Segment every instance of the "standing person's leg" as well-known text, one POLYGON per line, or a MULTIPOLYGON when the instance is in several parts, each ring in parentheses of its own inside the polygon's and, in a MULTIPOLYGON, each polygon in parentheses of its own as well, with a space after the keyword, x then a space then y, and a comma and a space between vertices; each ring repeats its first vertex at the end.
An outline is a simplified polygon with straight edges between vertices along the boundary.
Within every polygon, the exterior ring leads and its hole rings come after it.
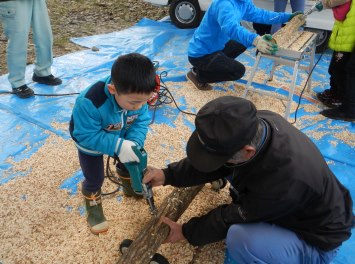
POLYGON ((338 52, 334 51, 332 57, 329 67, 328 72, 330 75, 330 89, 323 92, 317 94, 317 98, 327 107, 333 108, 341 106, 342 95, 340 89, 345 86, 346 73, 345 70, 348 61, 350 57, 350 53, 338 52))
POLYGON ((343 98, 344 106, 344 110, 347 116, 355 121, 355 69, 355 48, 354 48, 350 56, 346 69, 346 79, 344 95, 344 100, 343 98))
POLYGON ((107 222, 103 212, 101 194, 101 187, 103 183, 104 179, 104 169, 103 156, 94 156, 88 155, 78 151, 79 160, 82 171, 85 178, 82 185, 82 194, 84 195, 87 214, 87 221, 89 225, 90 229, 92 233, 97 234, 104 232, 108 230, 108 222, 107 222))
POLYGON ((228 231, 226 242, 228 252, 225 264, 232 264, 236 263, 240 264, 249 263, 273 263, 306 264, 329 263, 336 256, 338 249, 326 252, 318 249, 308 244, 304 241, 298 238, 296 234, 291 231, 278 226, 266 223, 254 223, 252 224, 240 224, 232 225, 228 231))
POLYGON ((34 1, 32 13, 32 22, 33 38, 35 47, 36 55, 36 59, 33 78, 33 81, 49 85, 57 85, 61 84, 61 80, 52 76, 51 73, 51 68, 53 61, 53 55, 52 51, 53 41, 53 37, 51 27, 50 20, 46 3, 46 0, 32 0, 34 1))
MULTIPOLYGON (((289 0, 274 0, 274 11, 277 12, 284 12, 286 9, 287 1, 289 0)), ((273 24, 271 28, 271 34, 273 34, 281 28, 281 24, 273 24)))
POLYGON ((21 98, 25 98, 33 96, 33 90, 27 87, 25 81, 25 73, 27 61, 27 56, 28 38, 32 13, 32 0, 30 1, 16 1, 0 2, 0 16, 2 23, 5 36, 8 40, 7 49, 7 63, 9 74, 8 78, 14 92, 21 98))
POLYGON ((304 12, 305 8, 305 0, 290 0, 291 8, 293 13, 299 11, 300 11, 304 12))
POLYGON ((339 88, 339 93, 341 96, 342 105, 336 108, 323 110, 321 114, 329 118, 338 120, 351 121, 355 121, 355 74, 354 76, 355 68, 355 48, 352 53, 347 53, 348 60, 346 65, 344 66, 345 78, 344 86, 339 88))

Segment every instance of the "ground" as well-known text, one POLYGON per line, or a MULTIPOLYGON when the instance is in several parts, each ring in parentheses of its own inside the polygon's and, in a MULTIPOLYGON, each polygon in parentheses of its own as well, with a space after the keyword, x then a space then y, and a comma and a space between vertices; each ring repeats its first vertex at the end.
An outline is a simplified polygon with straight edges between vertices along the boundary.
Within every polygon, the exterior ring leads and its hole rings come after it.
MULTIPOLYGON (((160 19, 167 15, 167 8, 162 8, 153 6, 140 0, 93 0, 89 1, 81 0, 48 0, 47 2, 52 28, 54 40, 53 51, 54 57, 60 56, 77 51, 84 48, 70 42, 70 38, 77 37, 100 34, 117 31, 124 29, 133 25, 144 17, 156 20, 160 19)), ((0 75, 7 73, 6 58, 6 45, 7 41, 3 33, 2 27, 0 24, 0 75)), ((34 46, 30 37, 29 45, 28 60, 28 64, 34 63, 34 46)))

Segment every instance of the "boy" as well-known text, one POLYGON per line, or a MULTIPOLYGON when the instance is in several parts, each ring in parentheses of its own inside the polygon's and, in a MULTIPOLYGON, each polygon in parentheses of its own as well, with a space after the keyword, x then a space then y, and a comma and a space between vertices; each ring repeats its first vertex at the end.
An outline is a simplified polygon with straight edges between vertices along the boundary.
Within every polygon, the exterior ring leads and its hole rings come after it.
POLYGON ((122 163, 140 161, 131 148, 134 144, 143 146, 145 140, 150 118, 146 102, 151 97, 156 86, 156 76, 153 64, 147 57, 136 53, 119 56, 111 68, 111 76, 94 84, 83 91, 76 100, 70 123, 70 133, 78 149, 79 160, 85 179, 82 185, 82 194, 84 195, 87 213, 87 220, 92 233, 99 234, 108 230, 108 224, 103 213, 101 201, 101 189, 104 179, 103 153, 110 156, 117 156, 122 163))

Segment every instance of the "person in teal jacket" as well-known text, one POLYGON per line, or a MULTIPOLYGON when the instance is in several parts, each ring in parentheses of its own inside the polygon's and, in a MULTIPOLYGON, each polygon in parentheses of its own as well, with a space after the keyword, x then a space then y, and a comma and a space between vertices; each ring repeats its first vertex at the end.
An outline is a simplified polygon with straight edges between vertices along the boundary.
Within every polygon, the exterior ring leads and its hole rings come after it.
POLYGON ((259 51, 271 54, 277 52, 277 45, 272 43, 270 35, 262 37, 255 33, 249 31, 240 24, 241 20, 265 24, 285 23, 301 12, 290 13, 278 13, 265 10, 255 7, 251 0, 213 0, 209 8, 203 18, 200 25, 196 30, 189 44, 188 51, 188 58, 193 67, 192 70, 187 73, 186 78, 193 83, 195 87, 201 90, 210 90, 213 88, 207 83, 236 80, 240 79, 245 73, 245 68, 243 64, 234 59, 245 51, 247 47, 256 46, 259 51))
POLYGON ((101 189, 104 179, 103 155, 117 157, 121 163, 134 162, 139 162, 139 159, 133 151, 131 146, 138 145, 143 146, 151 119, 148 111, 147 100, 152 96, 157 84, 154 66, 150 59, 140 54, 133 53, 119 56, 111 68, 111 76, 99 81, 81 92, 75 102, 69 127, 70 133, 78 149, 78 154, 81 168, 85 178, 82 185, 82 192, 85 198, 88 224, 92 233, 97 234, 108 230, 108 224, 104 215, 101 202, 101 189))

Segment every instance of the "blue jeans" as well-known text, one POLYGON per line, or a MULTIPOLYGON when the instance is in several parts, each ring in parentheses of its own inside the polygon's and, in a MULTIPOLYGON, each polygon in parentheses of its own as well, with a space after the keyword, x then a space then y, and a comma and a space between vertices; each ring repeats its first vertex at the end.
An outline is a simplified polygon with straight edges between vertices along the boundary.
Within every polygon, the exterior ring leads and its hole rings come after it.
MULTIPOLYGON (((305 8, 305 0, 290 0, 290 1, 292 12, 301 11, 303 12, 305 8)), ((285 12, 288 0, 274 0, 274 11, 277 12, 285 12)), ((281 24, 273 24, 271 30, 271 34, 275 33, 277 31, 281 28, 281 24)))
POLYGON ((39 76, 47 76, 51 74, 51 66, 53 61, 52 50, 53 40, 51 27, 45 0, 23 0, 19 1, 14 1, 0 2, 0 19, 2 23, 5 36, 8 40, 7 51, 7 62, 9 74, 8 78, 12 88, 16 88, 25 84, 25 73, 27 61, 27 55, 28 39, 30 28, 32 28, 33 36, 33 40, 35 47, 36 59, 34 73, 39 76))
POLYGON ((228 231, 226 240, 227 248, 227 252, 224 264, 239 264, 248 263, 263 264, 270 263, 274 264, 278 263, 297 264, 323 264, 330 263, 336 255, 338 251, 338 249, 325 252, 314 247, 302 240, 293 232, 273 224, 263 223, 255 223, 251 224, 240 224, 232 225, 228 231))

